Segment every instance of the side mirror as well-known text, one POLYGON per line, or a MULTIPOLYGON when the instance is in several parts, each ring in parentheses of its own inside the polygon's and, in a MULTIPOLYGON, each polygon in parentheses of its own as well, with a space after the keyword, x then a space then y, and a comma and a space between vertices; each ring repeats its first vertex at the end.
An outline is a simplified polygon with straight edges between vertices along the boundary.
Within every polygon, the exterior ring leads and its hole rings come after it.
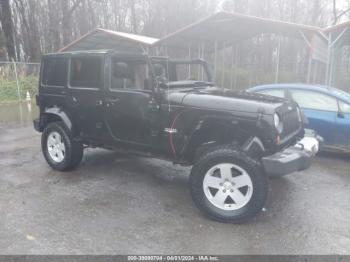
POLYGON ((164 82, 158 82, 159 87, 162 89, 167 89, 168 87, 168 85, 164 82))
POLYGON ((163 74, 163 70, 164 70, 162 66, 157 64, 156 63, 153 67, 154 69, 154 73, 156 77, 161 77, 163 74))
POLYGON ((339 111, 337 115, 338 118, 343 118, 341 119, 345 118, 345 116, 343 112, 339 111))

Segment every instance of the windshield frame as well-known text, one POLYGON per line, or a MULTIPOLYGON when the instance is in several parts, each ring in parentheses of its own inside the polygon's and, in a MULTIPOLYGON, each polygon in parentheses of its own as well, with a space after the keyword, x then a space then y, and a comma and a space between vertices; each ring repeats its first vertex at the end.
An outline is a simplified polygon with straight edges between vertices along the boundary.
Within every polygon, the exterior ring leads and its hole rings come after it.
POLYGON ((184 59, 172 59, 165 57, 151 57, 151 62, 154 68, 155 64, 159 64, 163 66, 166 70, 166 83, 187 82, 200 83, 198 82, 207 83, 212 83, 213 81, 213 77, 208 65, 205 60, 199 59, 188 60, 184 59), (207 81, 199 80, 193 80, 177 79, 176 72, 177 72, 175 67, 179 65, 199 65, 203 67, 203 73, 206 75, 207 81))

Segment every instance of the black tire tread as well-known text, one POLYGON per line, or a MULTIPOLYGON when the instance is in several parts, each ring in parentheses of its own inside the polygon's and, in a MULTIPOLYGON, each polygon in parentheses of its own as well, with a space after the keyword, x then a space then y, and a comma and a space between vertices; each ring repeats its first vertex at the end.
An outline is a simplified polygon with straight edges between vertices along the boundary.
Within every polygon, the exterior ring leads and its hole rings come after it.
POLYGON ((56 122, 52 122, 47 125, 44 130, 42 134, 41 141, 41 145, 44 156, 48 164, 54 169, 60 171, 69 171, 75 169, 81 162, 83 155, 83 145, 81 142, 74 139, 69 131, 66 127, 62 121, 58 121, 56 122), (65 142, 66 152, 65 160, 61 163, 58 164, 51 161, 50 157, 46 154, 48 154, 46 147, 47 147, 46 142, 47 136, 53 131, 57 131, 62 135, 65 142))
POLYGON ((253 159, 234 145, 219 145, 202 154, 192 168, 189 182, 191 194, 195 204, 207 217, 216 221, 230 223, 234 223, 238 224, 243 223, 255 216, 259 212, 260 212, 264 205, 267 197, 268 185, 266 175, 261 170, 261 166, 253 159), (217 158, 224 158, 227 157, 232 158, 236 162, 243 163, 250 168, 248 173, 253 174, 261 190, 257 190, 254 185, 254 192, 258 191, 258 195, 254 196, 255 192, 253 195, 254 201, 249 202, 250 207, 247 212, 237 215, 231 216, 223 215, 213 211, 206 203, 203 198, 206 198, 202 189, 202 186, 204 175, 201 169, 210 161, 212 161, 217 158))

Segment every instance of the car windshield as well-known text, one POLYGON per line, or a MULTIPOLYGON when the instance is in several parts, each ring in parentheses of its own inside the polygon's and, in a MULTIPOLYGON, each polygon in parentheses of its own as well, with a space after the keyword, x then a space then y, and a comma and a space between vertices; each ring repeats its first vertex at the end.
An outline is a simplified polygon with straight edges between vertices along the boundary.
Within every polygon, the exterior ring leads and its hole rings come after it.
POLYGON ((178 63, 175 65, 176 73, 176 80, 179 81, 200 81, 207 82, 209 81, 207 73, 203 64, 193 64, 187 63, 189 64, 183 63, 178 63))
POLYGON ((195 82, 207 82, 211 81, 207 71, 207 69, 203 63, 194 62, 190 61, 180 62, 176 61, 176 62, 169 60, 170 61, 153 62, 156 77, 159 81, 164 83, 175 82, 182 82, 186 81, 195 82))

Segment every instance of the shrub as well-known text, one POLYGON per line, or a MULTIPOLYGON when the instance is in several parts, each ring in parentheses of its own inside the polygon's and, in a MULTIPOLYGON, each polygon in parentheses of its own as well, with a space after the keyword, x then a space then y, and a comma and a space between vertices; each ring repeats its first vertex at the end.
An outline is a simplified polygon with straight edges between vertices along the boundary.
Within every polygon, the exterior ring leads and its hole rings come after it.
MULTIPOLYGON (((0 102, 18 101, 18 97, 17 84, 16 80, 14 80, 0 79, 0 102)), ((36 96, 34 95, 38 93, 38 78, 35 76, 28 76, 24 77, 20 77, 19 80, 19 88, 20 92, 21 100, 25 100, 27 91, 30 93, 31 97, 36 96)))

